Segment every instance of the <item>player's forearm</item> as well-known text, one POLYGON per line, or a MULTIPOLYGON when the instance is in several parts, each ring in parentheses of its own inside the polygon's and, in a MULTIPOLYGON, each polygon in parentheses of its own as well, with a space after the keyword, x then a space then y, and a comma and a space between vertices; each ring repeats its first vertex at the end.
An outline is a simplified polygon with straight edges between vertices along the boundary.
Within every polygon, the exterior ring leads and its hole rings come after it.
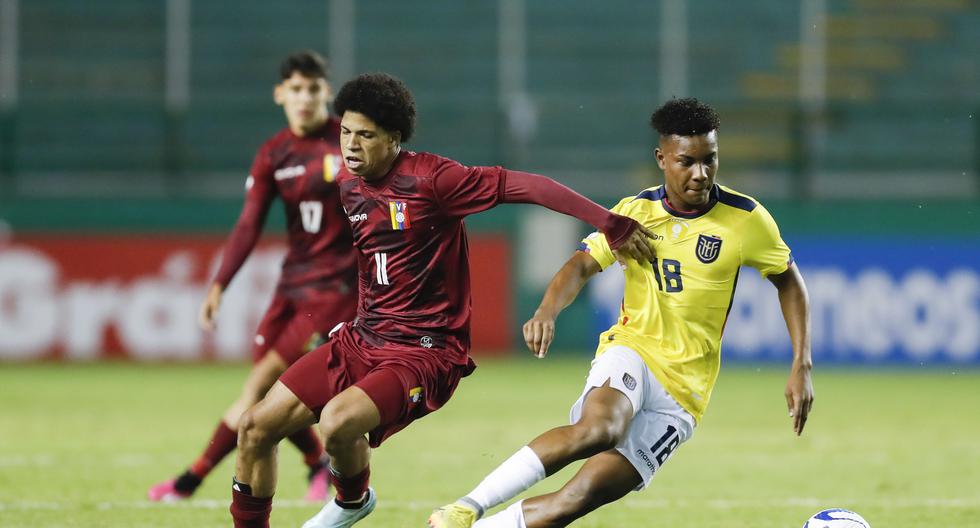
POLYGON ((535 315, 555 319, 561 311, 573 302, 583 287, 598 270, 598 265, 589 266, 591 257, 583 253, 576 253, 556 274, 549 284, 535 315))
POLYGON ((793 367, 809 369, 812 365, 810 338, 810 320, 808 295, 805 285, 798 271, 793 266, 777 284, 779 300, 782 312, 790 337, 793 350, 793 367))
POLYGON ((241 215, 232 230, 221 257, 221 266, 214 278, 214 283, 219 285, 222 289, 226 289, 233 278, 254 248, 262 232, 262 227, 269 204, 262 202, 246 202, 241 215))
POLYGON ((569 188, 544 176, 519 171, 505 170, 505 185, 503 201, 509 203, 534 203, 579 219, 595 227, 605 234, 612 248, 617 249, 636 228, 637 224, 631 219, 611 212, 569 188))
POLYGON ((262 227, 251 223, 238 223, 230 236, 222 256, 221 265, 213 281, 224 289, 226 288, 256 245, 262 227))

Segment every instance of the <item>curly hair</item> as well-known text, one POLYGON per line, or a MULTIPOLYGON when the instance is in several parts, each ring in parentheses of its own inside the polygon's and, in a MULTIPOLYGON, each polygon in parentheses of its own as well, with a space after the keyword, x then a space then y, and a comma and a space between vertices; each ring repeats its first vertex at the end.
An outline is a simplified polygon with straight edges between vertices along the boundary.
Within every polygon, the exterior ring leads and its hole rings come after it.
POLYGON ((385 73, 372 73, 361 75, 346 83, 339 92, 334 102, 335 115, 343 116, 345 112, 350 111, 361 113, 388 132, 398 131, 401 135, 401 142, 407 142, 414 132, 416 116, 416 108, 414 99, 411 93, 402 81, 395 77, 385 73))
POLYGON ((712 107, 693 98, 684 98, 682 99, 672 99, 661 106, 653 113, 650 119, 651 126, 662 136, 672 135, 689 136, 703 135, 719 128, 720 122, 718 115, 712 107))
POLYGON ((313 50, 303 50, 291 54, 284 58, 280 64, 279 71, 281 80, 285 80, 290 78, 294 72, 298 72, 303 76, 314 79, 319 78, 327 79, 327 64, 325 59, 313 50))

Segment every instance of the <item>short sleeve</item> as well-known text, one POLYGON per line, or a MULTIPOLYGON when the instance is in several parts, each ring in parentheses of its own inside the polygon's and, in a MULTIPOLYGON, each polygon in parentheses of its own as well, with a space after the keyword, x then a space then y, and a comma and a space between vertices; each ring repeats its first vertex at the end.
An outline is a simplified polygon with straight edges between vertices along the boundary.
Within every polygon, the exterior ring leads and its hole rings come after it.
POLYGON ((468 167, 442 157, 433 169, 433 182, 436 198, 447 215, 460 217, 487 210, 501 203, 505 179, 505 170, 500 167, 468 167))
POLYGON ((769 212, 759 204, 752 213, 745 226, 742 247, 742 260, 743 264, 756 268, 764 277, 785 272, 792 262, 790 249, 781 238, 778 227, 769 212))
MULTIPOLYGON (((603 270, 616 261, 616 258, 611 249, 605 236, 600 231, 595 231, 584 238, 579 245, 578 250, 588 253, 593 257, 603 270)), ((628 197, 620 201, 611 211, 620 215, 629 216, 624 210, 632 198, 628 197)))

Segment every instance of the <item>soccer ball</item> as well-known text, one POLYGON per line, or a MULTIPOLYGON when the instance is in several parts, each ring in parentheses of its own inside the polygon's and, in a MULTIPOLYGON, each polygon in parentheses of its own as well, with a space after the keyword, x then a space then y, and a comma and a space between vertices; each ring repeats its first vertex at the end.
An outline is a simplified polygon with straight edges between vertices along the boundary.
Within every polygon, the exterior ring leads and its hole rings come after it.
POLYGON ((858 514, 848 510, 835 508, 821 511, 812 516, 803 526, 803 528, 870 528, 870 524, 858 514))

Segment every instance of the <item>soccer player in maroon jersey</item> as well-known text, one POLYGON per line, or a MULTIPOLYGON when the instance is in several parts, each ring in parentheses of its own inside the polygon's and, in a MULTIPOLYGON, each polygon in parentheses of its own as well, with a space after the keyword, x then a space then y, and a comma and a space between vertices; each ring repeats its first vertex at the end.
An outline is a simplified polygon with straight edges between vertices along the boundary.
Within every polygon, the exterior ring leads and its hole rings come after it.
MULTIPOLYGON (((331 96, 324 60, 314 52, 306 51, 288 55, 280 65, 280 83, 275 86, 274 101, 283 107, 289 125, 260 147, 247 180, 244 207, 225 248, 221 265, 201 307, 200 322, 205 329, 212 330, 222 298, 222 294, 257 242, 272 201, 279 195, 285 206, 289 247, 275 295, 256 333, 253 350, 254 365, 238 397, 224 414, 205 449, 182 475, 155 485, 147 492, 151 501, 177 500, 189 497, 207 475, 237 445, 239 420, 244 411, 260 400, 286 368, 318 345, 336 323, 352 319, 356 311, 356 260, 349 223, 341 205, 336 177, 342 163, 339 146, 339 121, 328 114, 327 105, 331 96)), ((326 498, 329 476, 325 465, 323 445, 315 429, 307 426, 290 431, 289 439, 299 448, 309 469, 310 483, 306 499, 320 501, 326 498)))
POLYGON ((414 99, 402 82, 384 73, 358 76, 342 88, 335 102, 336 113, 341 116, 341 145, 345 168, 339 177, 341 198, 351 223, 359 260, 359 299, 357 317, 332 333, 329 341, 291 366, 260 402, 243 414, 231 512, 236 527, 267 527, 276 483, 276 444, 290 432, 317 422, 325 439, 336 495, 304 528, 340 528, 350 526, 374 510, 376 495, 368 485, 370 449, 407 425, 446 404, 460 380, 476 368, 470 357, 470 281, 464 217, 504 203, 535 203, 584 220, 602 231, 620 258, 653 259, 648 232, 631 219, 616 215, 546 177, 495 167, 468 167, 438 155, 405 151, 400 145, 411 138, 415 120, 414 99))

